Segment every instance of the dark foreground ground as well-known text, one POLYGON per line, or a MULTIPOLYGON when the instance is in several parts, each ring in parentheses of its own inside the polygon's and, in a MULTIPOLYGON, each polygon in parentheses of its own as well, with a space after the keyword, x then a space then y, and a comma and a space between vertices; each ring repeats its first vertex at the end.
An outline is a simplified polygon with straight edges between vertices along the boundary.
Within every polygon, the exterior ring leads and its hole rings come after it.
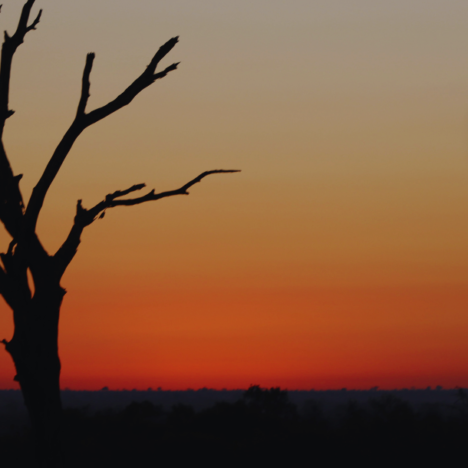
MULTIPOLYGON (((467 466, 468 452, 468 394, 463 390, 428 394, 428 398, 401 398, 406 394, 399 392, 368 392, 366 400, 361 392, 344 394, 336 392, 327 399, 317 392, 317 398, 305 400, 299 405, 292 403, 293 398, 285 390, 251 387, 248 391, 226 394, 228 401, 205 406, 207 399, 195 410, 193 405, 179 403, 169 406, 142 399, 140 395, 124 407, 115 406, 111 409, 75 407, 66 410, 62 433, 64 467, 170 467, 201 466, 236 467, 247 466, 322 467, 467 466), (330 405, 330 398, 335 400, 335 405, 330 405)), ((32 441, 27 427, 11 426, 11 430, 3 432, 0 436, 0 466, 6 468, 32 466, 32 441)))

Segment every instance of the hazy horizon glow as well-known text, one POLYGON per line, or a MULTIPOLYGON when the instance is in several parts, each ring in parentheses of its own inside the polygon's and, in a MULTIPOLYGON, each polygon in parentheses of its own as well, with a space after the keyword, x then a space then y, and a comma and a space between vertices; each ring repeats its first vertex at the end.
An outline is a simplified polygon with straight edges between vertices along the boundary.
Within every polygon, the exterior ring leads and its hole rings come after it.
MULTIPOLYGON (((75 115, 86 52, 97 52, 92 76, 90 110, 114 98, 139 75, 159 46, 177 34, 180 42, 163 64, 182 61, 179 69, 143 92, 130 106, 87 130, 79 139, 48 194, 37 230, 48 252, 55 252, 70 229, 78 198, 88 208, 113 191, 143 182, 159 191, 177 188, 207 169, 242 169, 242 173, 214 176, 192 188, 190 196, 169 199, 128 209, 114 209, 86 230, 80 248, 61 285, 67 289, 61 316, 60 343, 63 388, 245 388, 252 384, 300 389, 353 388, 468 387, 468 4, 459 0, 316 0, 240 0, 102 1, 38 0, 35 9, 44 8, 42 22, 19 49, 14 63, 10 103, 16 114, 6 123, 5 146, 15 173, 24 175, 21 186, 26 201, 55 147, 75 115)), ((10 355, 0 352, 0 388, 18 388, 10 355)), ((4 1, 0 25, 12 33, 22 2, 4 1)), ((4 303, 0 304, 0 339, 12 337, 12 314, 4 303)), ((1 248, 6 251, 10 238, 1 233, 1 248)))

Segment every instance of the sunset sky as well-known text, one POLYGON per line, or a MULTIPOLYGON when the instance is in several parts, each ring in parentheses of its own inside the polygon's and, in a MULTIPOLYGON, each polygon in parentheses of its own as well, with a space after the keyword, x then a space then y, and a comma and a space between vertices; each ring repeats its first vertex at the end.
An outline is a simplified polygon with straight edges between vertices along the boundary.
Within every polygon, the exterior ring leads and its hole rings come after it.
MULTIPOLYGON (((13 67, 10 107, 17 112, 6 125, 5 144, 15 174, 24 174, 21 186, 26 201, 55 147, 75 116, 86 53, 96 52, 88 111, 113 99, 142 72, 160 45, 178 34, 181 40, 161 66, 181 61, 180 68, 144 91, 131 105, 90 128, 78 140, 48 194, 37 230, 48 252, 55 253, 71 227, 78 198, 89 208, 110 193, 143 182, 157 191, 176 189, 207 169, 242 169, 241 174, 213 175, 191 189, 190 194, 132 207, 109 209, 104 219, 86 228, 78 254, 61 283, 66 290, 60 325, 61 385, 73 389, 128 389, 245 388, 252 384, 299 389, 453 386, 468 386, 468 2, 462 0, 37 0, 33 13, 44 10, 41 22, 18 50, 13 67)), ((13 33, 23 1, 3 0, 0 27, 13 33)), ((11 356, 0 349, 0 388, 18 388, 11 356)), ((0 306, 0 340, 13 336, 12 314, 3 300, 0 306)), ((10 238, 2 231, 0 246, 6 252, 10 238)))

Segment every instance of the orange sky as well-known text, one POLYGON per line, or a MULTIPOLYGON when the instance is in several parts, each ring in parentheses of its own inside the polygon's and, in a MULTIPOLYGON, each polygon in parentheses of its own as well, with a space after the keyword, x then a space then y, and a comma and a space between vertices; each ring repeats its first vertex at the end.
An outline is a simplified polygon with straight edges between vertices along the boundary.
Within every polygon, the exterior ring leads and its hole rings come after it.
MULTIPOLYGON (((71 225, 77 198, 88 208, 110 192, 143 182, 159 191, 176 188, 206 169, 243 169, 241 174, 213 176, 192 188, 191 195, 130 208, 115 209, 86 230, 79 253, 64 277, 65 296, 60 331, 62 386, 76 389, 121 388, 244 388, 251 384, 299 388, 468 386, 468 28, 468 5, 463 0, 354 0, 290 0, 110 1, 36 0, 45 11, 39 29, 28 36, 14 63, 11 106, 17 112, 7 123, 5 142, 15 173, 23 173, 22 188, 26 200, 56 144, 74 116, 86 52, 96 51, 89 110, 118 95, 146 66, 155 50, 169 38, 180 33, 180 42, 165 62, 182 61, 181 68, 142 93, 129 107, 87 130, 76 144, 49 193, 37 229, 48 251, 55 252, 71 225)), ((0 352, 0 388, 17 388, 10 356, 0 352)), ((0 20, 3 28, 13 29, 22 2, 5 1, 0 20)), ((0 306, 0 339, 12 336, 12 317, 4 302, 0 306)), ((10 239, 1 233, 0 243, 5 250, 10 239)))

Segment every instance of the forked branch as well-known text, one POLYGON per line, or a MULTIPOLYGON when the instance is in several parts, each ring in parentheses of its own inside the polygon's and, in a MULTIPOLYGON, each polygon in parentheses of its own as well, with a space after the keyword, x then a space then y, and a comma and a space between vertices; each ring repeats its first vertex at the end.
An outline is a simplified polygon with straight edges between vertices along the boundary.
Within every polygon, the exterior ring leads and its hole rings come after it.
POLYGON ((90 76, 94 59, 94 54, 88 54, 83 74, 81 94, 75 119, 56 149, 45 169, 38 183, 34 188, 26 210, 25 227, 28 231, 34 231, 40 211, 49 188, 55 178, 74 143, 84 129, 115 112, 127 105, 144 89, 177 68, 178 63, 174 63, 162 71, 156 74, 156 68, 161 60, 169 53, 178 41, 178 37, 174 37, 161 46, 145 70, 130 86, 111 102, 89 113, 85 112, 89 96, 90 84, 90 76))
POLYGON ((158 200, 164 198, 177 195, 187 195, 189 194, 187 190, 195 184, 199 182, 205 177, 212 174, 241 172, 238 170, 214 170, 204 172, 180 188, 175 190, 160 193, 156 194, 154 190, 141 197, 121 200, 117 199, 126 194, 139 190, 145 186, 144 184, 136 185, 125 191, 112 194, 106 196, 105 200, 99 203, 89 210, 85 210, 82 219, 86 226, 90 224, 106 209, 121 206, 134 206, 145 202, 158 200))
POLYGON ((81 235, 85 227, 89 225, 97 219, 103 217, 106 209, 121 206, 134 206, 145 202, 158 200, 164 198, 177 195, 189 195, 188 189, 200 181, 207 176, 213 174, 241 172, 239 170, 214 170, 204 172, 178 189, 170 191, 163 192, 156 194, 154 190, 141 197, 121 200, 121 197, 140 190, 146 186, 142 184, 135 185, 125 190, 115 192, 106 196, 104 200, 99 203, 89 210, 83 208, 81 199, 77 203, 77 210, 73 226, 65 242, 57 252, 54 257, 56 264, 57 271, 59 276, 63 275, 64 271, 75 255, 81 240, 81 235))
POLYGON ((115 99, 106 105, 94 110, 86 115, 85 122, 86 127, 91 125, 117 111, 128 104, 144 89, 152 84, 158 79, 165 77, 171 71, 176 70, 179 63, 174 63, 159 73, 155 73, 156 68, 161 60, 171 51, 178 41, 178 37, 174 37, 161 46, 143 73, 122 93, 115 99))

